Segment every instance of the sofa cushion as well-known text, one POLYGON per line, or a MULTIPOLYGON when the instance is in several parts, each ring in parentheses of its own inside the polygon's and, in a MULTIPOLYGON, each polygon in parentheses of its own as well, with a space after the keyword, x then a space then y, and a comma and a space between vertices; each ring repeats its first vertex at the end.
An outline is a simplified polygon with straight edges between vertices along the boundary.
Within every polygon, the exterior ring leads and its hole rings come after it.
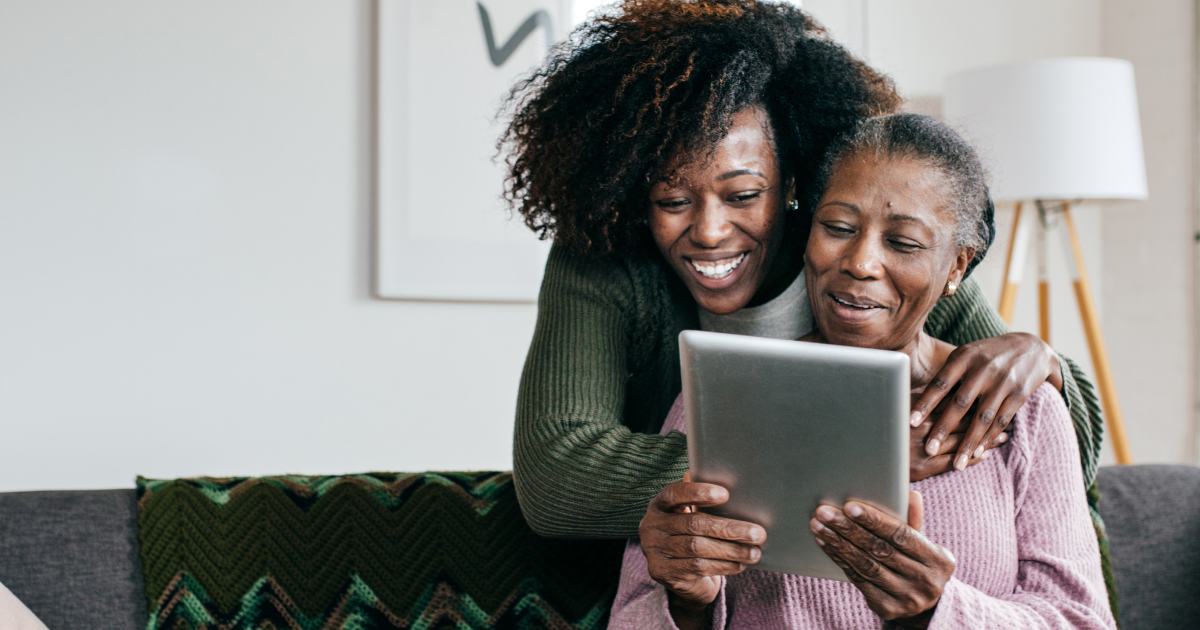
POLYGON ((1116 581, 1122 630, 1144 630, 1195 627, 1200 619, 1200 468, 1188 466, 1142 465, 1104 467, 1098 474, 1101 494, 1100 510, 1107 527, 1116 581))
POLYGON ((20 599, 52 630, 126 630, 146 628, 147 614, 138 555, 135 489, 121 490, 0 493, 0 581, 20 599))

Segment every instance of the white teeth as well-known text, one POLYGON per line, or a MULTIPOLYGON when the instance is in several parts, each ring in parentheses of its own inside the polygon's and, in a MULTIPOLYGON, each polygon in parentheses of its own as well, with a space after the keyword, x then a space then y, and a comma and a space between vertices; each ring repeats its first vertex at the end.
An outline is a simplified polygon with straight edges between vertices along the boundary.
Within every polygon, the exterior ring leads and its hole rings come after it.
POLYGON ((852 304, 840 299, 835 296, 831 296, 835 301, 844 306, 861 310, 868 310, 876 307, 873 306, 859 305, 852 304))
POLYGON ((726 277, 744 261, 746 254, 743 253, 730 262, 718 265, 711 264, 705 265, 693 260, 691 263, 698 272, 707 277, 715 279, 720 279, 726 277))

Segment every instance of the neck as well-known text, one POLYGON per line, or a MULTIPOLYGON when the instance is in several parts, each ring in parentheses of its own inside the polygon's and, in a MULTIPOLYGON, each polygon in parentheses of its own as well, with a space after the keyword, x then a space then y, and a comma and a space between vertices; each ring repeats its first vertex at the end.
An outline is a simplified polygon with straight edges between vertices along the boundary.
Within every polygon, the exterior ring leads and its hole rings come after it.
MULTIPOLYGON (((954 350, 954 346, 934 338, 921 331, 912 339, 899 347, 881 348, 907 354, 910 358, 911 371, 910 380, 911 388, 921 388, 927 386, 947 360, 950 353, 954 350)), ((802 338, 802 341, 821 343, 828 343, 818 326, 814 331, 802 338)))
POLYGON ((803 247, 785 247, 774 260, 763 283, 745 307, 756 307, 773 300, 789 287, 799 274, 803 266, 803 247))

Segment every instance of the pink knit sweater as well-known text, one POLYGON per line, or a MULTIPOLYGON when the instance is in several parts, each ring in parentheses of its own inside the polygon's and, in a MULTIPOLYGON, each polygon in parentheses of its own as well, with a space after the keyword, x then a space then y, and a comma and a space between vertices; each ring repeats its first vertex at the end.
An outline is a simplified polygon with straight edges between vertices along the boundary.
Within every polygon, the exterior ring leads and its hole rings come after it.
MULTIPOLYGON (((1097 541, 1087 510, 1074 431, 1061 396, 1044 384, 1016 414, 1011 441, 994 451, 991 458, 964 471, 948 473, 910 484, 911 489, 924 494, 926 536, 951 551, 958 562, 955 574, 945 588, 929 627, 933 629, 1034 628, 1115 629, 1102 577, 1097 541)), ((889 627, 868 608, 859 590, 848 583, 752 569, 728 578, 710 609, 713 629, 849 629, 889 627)), ((631 540, 626 549, 621 579, 609 627, 613 629, 677 628, 669 614, 665 589, 650 578, 640 544, 631 540)), ((662 431, 684 430, 682 400, 677 398, 662 431)))

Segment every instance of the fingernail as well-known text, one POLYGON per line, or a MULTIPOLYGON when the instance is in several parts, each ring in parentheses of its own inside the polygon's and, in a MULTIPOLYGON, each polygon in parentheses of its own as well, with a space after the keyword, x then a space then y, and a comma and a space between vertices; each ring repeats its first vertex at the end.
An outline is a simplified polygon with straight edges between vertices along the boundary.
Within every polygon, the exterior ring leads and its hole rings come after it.
POLYGON ((954 465, 956 470, 960 471, 964 470, 966 466, 967 458, 964 454, 956 460, 954 465))
POLYGON ((851 503, 846 507, 845 512, 852 517, 856 517, 860 516, 863 512, 862 508, 856 503, 851 503))
POLYGON ((826 546, 826 542, 819 537, 816 537, 815 540, 818 545, 822 547, 826 546))
POLYGON ((832 508, 825 506, 823 506, 817 509, 817 516, 821 521, 830 522, 835 518, 835 514, 832 508))
POLYGON ((983 454, 982 459, 986 460, 990 458, 991 456, 991 451, 988 451, 983 454))
POLYGON ((765 539, 765 531, 758 529, 753 529, 750 533, 750 540, 755 543, 762 543, 765 539))
POLYGON ((826 527, 819 521, 814 520, 811 524, 811 528, 814 533, 819 533, 825 531, 826 527))
POLYGON ((1009 435, 1010 434, 1005 433, 1001 433, 998 438, 997 441, 1000 443, 1005 443, 1010 440, 1009 435))
POLYGON ((750 558, 751 563, 756 563, 760 560, 761 556, 761 550, 757 548, 753 548, 750 553, 751 559, 750 558))
POLYGON ((921 424, 923 418, 923 414, 919 411, 915 411, 911 413, 910 420, 910 426, 915 427, 921 424))
POLYGON ((976 448, 976 449, 974 453, 974 458, 979 458, 983 455, 984 451, 984 447, 985 446, 981 445, 976 448))
POLYGON ((940 447, 941 441, 935 437, 927 442, 926 450, 927 454, 931 456, 936 455, 940 447))

